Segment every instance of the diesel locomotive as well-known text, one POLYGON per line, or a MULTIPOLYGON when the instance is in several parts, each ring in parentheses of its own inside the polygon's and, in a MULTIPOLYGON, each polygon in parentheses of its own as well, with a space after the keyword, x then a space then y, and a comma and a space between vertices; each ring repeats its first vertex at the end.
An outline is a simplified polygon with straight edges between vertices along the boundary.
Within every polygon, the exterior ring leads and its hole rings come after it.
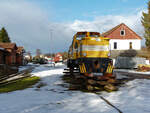
POLYGON ((108 75, 111 76, 113 72, 113 66, 112 59, 109 58, 110 54, 110 50, 109 41, 110 39, 105 37, 101 37, 99 32, 90 32, 84 31, 86 32, 78 32, 73 36, 73 40, 71 46, 69 47, 68 56, 67 66, 70 70, 72 72, 76 69, 78 69, 81 75, 92 76, 104 76, 108 75))

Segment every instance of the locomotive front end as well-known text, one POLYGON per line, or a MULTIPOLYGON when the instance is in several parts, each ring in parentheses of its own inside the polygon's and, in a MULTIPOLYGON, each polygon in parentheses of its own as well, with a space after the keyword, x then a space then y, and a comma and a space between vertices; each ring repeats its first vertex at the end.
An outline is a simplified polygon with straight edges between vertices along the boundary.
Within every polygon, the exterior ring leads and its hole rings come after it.
POLYGON ((95 76, 112 75, 113 68, 112 61, 109 57, 110 53, 109 44, 109 38, 100 37, 100 34, 96 32, 88 32, 86 35, 86 37, 79 38, 80 36, 81 35, 77 35, 77 39, 80 39, 78 43, 78 56, 79 56, 78 60, 80 71, 80 73, 91 76, 95 76))

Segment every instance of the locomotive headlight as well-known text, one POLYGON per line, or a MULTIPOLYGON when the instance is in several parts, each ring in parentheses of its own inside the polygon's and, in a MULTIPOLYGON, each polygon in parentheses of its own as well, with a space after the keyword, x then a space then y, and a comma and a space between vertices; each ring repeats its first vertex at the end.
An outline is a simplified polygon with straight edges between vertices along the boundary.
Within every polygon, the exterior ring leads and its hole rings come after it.
POLYGON ((88 54, 84 53, 83 52, 83 56, 86 56, 88 54))
POLYGON ((102 40, 98 38, 94 39, 97 41, 101 41, 102 40))
POLYGON ((110 51, 108 54, 109 58, 111 54, 110 55, 110 51))

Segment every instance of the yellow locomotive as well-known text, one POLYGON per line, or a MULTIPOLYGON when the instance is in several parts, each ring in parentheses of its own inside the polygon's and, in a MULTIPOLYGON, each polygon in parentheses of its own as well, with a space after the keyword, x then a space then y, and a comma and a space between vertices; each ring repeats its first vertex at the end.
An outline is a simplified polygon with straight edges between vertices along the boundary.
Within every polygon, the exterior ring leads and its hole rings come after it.
POLYGON ((72 73, 74 69, 79 69, 80 74, 83 74, 89 76, 97 76, 112 75, 113 68, 112 61, 109 57, 110 53, 109 44, 109 38, 102 37, 101 38, 100 33, 96 32, 78 32, 74 35, 72 43, 69 49, 68 54, 69 57, 67 62, 67 66, 70 70, 72 73))

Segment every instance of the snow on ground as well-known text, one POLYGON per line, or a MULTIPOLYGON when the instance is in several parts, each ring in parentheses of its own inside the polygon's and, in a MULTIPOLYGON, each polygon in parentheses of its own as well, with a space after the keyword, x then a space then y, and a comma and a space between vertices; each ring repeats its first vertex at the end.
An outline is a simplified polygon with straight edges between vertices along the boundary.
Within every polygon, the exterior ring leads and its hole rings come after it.
POLYGON ((35 68, 35 66, 39 66, 39 64, 36 64, 28 63, 28 65, 23 66, 19 66, 19 72, 30 68, 34 66, 35 68))
POLYGON ((32 87, 24 90, 16 91, 8 93, 0 94, 0 113, 117 113, 117 111, 105 102, 99 98, 99 95, 103 96, 116 106, 125 113, 150 113, 150 100, 149 96, 150 92, 150 81, 148 80, 134 80, 127 83, 116 92, 109 93, 103 92, 98 95, 97 95, 93 93, 86 93, 78 91, 68 91, 66 87, 69 84, 64 83, 61 79, 63 72, 64 65, 60 64, 55 67, 52 67, 47 64, 48 65, 42 65, 36 66, 33 72, 32 73, 33 76, 37 76, 41 77, 41 81, 32 87), (40 83, 44 83, 46 85, 38 89, 37 87, 40 83))
POLYGON ((25 70, 29 68, 29 66, 19 66, 19 72, 25 70))
POLYGON ((144 72, 140 72, 135 70, 127 69, 116 69, 113 71, 119 72, 123 72, 134 73, 141 74, 150 75, 150 71, 144 72))

